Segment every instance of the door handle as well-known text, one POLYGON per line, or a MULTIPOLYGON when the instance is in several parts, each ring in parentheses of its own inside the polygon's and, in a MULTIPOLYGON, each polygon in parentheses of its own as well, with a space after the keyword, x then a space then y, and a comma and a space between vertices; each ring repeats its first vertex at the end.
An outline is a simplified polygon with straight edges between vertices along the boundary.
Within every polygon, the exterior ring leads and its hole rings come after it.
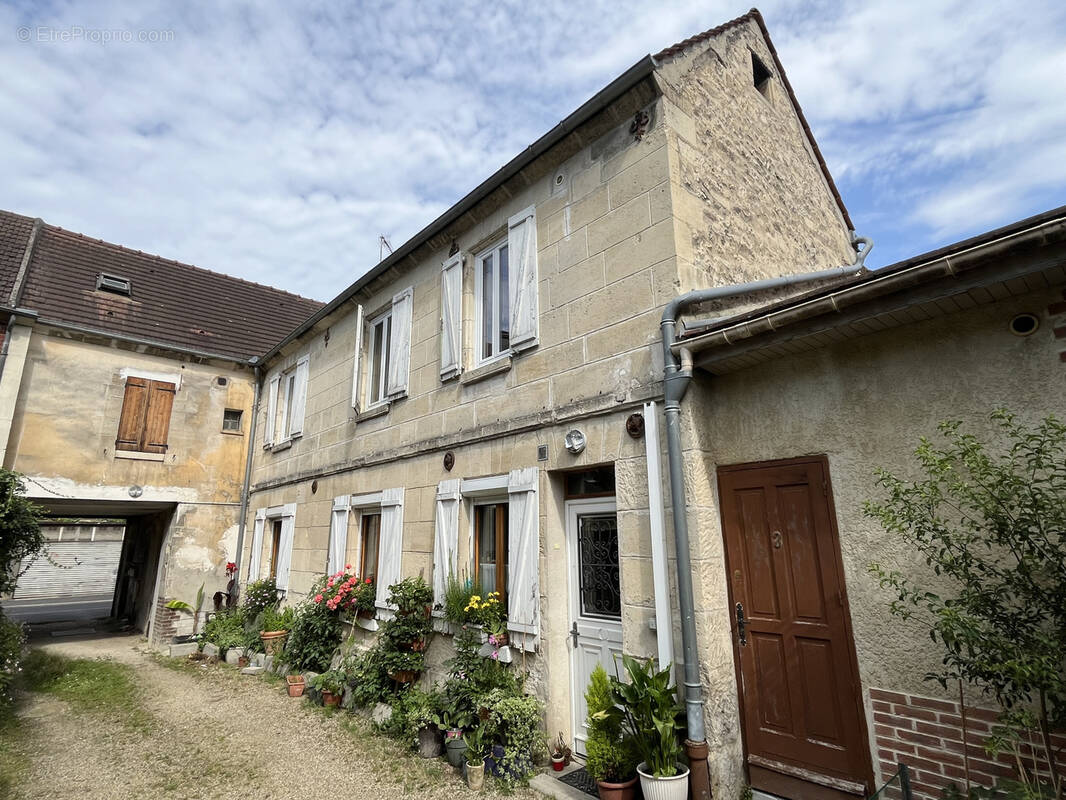
POLYGON ((735 609, 739 644, 744 647, 747 643, 746 632, 746 624, 747 624, 742 603, 737 602, 735 609))
POLYGON ((578 627, 576 621, 574 621, 570 633, 574 649, 576 649, 578 645, 578 627))

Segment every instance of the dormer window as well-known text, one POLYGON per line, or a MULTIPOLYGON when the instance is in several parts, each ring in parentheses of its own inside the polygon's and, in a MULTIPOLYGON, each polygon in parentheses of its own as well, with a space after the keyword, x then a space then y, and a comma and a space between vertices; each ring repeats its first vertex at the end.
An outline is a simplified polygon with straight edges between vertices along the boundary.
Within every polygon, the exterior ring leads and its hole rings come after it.
POLYGON ((96 289, 99 290, 126 296, 131 296, 131 281, 126 278, 111 274, 101 273, 97 275, 96 289))
POLYGON ((770 81, 772 74, 760 58, 754 52, 751 55, 752 65, 753 85, 763 96, 769 99, 770 81))

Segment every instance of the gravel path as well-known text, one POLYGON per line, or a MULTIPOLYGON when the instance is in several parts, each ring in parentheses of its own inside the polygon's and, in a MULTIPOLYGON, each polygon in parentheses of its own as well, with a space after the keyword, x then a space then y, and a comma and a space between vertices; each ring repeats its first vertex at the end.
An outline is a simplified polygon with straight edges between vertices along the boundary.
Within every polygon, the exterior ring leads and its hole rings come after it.
MULTIPOLYGON (((19 797, 32 800, 77 794, 79 800, 158 797, 173 798, 233 798, 245 796, 266 800, 336 796, 380 799, 408 797, 458 799, 497 796, 494 792, 471 793, 459 775, 442 760, 422 760, 398 743, 375 733, 363 718, 346 713, 328 714, 302 700, 287 697, 283 684, 238 675, 235 670, 217 666, 178 670, 159 663, 134 636, 49 644, 41 648, 75 658, 110 658, 135 666, 148 722, 135 726, 104 722, 91 715, 73 713, 65 703, 47 695, 32 694, 22 712, 31 764, 19 797)), ((527 800, 540 796, 530 790, 520 790, 510 797, 527 800)))

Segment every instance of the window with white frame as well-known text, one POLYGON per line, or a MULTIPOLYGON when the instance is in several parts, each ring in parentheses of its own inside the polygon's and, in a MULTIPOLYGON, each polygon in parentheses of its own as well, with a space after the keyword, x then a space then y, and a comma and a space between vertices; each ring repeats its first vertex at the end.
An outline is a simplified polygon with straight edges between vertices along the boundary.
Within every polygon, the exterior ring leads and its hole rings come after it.
POLYGON ((436 602, 443 601, 448 576, 456 571, 459 517, 459 505, 466 503, 470 522, 468 563, 478 589, 484 592, 498 591, 506 608, 509 629, 537 636, 539 629, 539 538, 538 471, 536 467, 514 470, 508 474, 469 479, 441 481, 437 491, 433 582, 436 602))
POLYGON ((379 407, 407 395, 409 383, 412 315, 413 307, 413 289, 409 287, 394 296, 390 306, 365 324, 363 306, 357 306, 355 312, 356 335, 353 362, 351 405, 357 413, 379 407))
POLYGON ((292 365, 282 370, 270 379, 267 400, 267 417, 264 429, 264 446, 269 448, 288 443, 292 439, 302 435, 305 415, 307 388, 309 373, 309 357, 305 355, 300 358, 292 365))
POLYGON ((387 608, 388 587, 401 579, 403 505, 404 489, 400 487, 362 495, 346 495, 334 498, 329 540, 327 570, 332 575, 349 563, 361 578, 374 578, 376 591, 376 605, 380 608, 387 608))
POLYGON ((488 362, 510 351, 509 244, 506 238, 476 256, 475 288, 476 300, 477 362, 481 363, 488 362))
POLYGON ((369 323, 368 373, 367 390, 367 406, 372 407, 386 401, 388 397, 387 385, 392 339, 392 308, 369 323))
POLYGON ((279 590, 288 590, 293 545, 296 504, 285 505, 259 509, 256 513, 250 550, 246 580, 253 581, 263 577, 274 577, 279 590))

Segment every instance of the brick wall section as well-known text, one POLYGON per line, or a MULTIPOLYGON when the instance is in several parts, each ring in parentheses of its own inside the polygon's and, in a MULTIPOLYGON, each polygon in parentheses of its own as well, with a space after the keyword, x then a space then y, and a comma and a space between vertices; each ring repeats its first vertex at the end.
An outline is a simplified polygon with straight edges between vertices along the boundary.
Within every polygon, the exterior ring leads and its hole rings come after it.
POLYGON ((164 597, 157 597, 155 619, 153 629, 153 637, 157 642, 164 643, 170 642, 177 632, 177 627, 179 612, 175 610, 166 608, 165 604, 169 601, 164 597))
MULTIPOLYGON (((1050 320, 1055 338, 1061 340, 1066 339, 1066 291, 1062 292, 1063 301, 1054 303, 1048 306, 1047 310, 1050 320)), ((1060 351, 1060 360, 1066 363, 1066 350, 1060 351)))
MULTIPOLYGON (((994 759, 986 753, 984 746, 999 715, 998 710, 966 707, 966 743, 964 747, 962 716, 959 703, 898 692, 871 688, 870 694, 878 759, 883 780, 893 774, 900 762, 909 766, 914 797, 939 798, 943 788, 952 783, 964 788, 966 775, 964 752, 967 756, 971 784, 990 787, 999 779, 1017 777, 1013 755, 1001 754, 994 759)), ((1066 747, 1066 733, 1053 736, 1055 747, 1066 747)))

